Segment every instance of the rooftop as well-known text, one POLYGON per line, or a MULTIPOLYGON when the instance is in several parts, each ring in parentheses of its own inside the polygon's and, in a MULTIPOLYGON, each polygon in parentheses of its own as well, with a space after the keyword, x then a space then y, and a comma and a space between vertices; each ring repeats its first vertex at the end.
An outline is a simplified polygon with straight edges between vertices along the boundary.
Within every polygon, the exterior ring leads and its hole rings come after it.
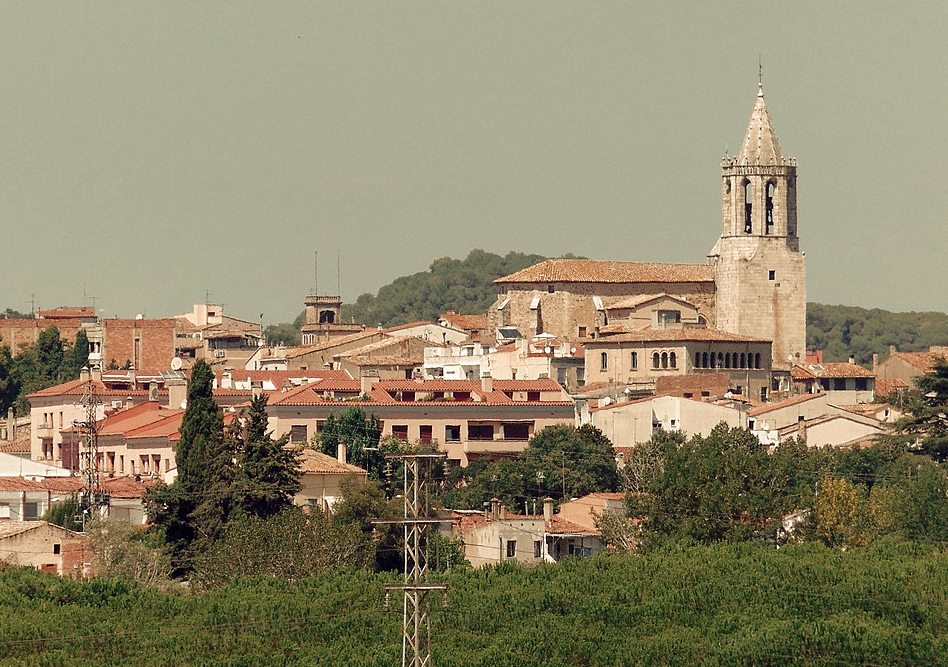
POLYGON ((624 262, 578 259, 548 259, 509 275, 496 279, 496 284, 517 283, 548 283, 552 282, 595 283, 672 283, 713 282, 713 274, 710 266, 705 264, 676 264, 624 262))

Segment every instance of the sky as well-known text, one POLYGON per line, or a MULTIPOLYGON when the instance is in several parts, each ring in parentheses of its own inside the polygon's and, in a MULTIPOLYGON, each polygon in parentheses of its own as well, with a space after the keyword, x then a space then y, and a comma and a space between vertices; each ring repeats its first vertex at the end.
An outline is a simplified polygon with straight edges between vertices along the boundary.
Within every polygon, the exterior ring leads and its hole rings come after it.
POLYGON ((720 158, 738 151, 755 99, 760 58, 767 104, 785 156, 798 158, 799 234, 808 265, 808 300, 898 310, 948 310, 948 182, 948 3, 940 2, 490 2, 90 2, 5 2, 0 31, 0 309, 91 304, 105 317, 179 314, 208 298, 231 315, 271 323, 293 319, 314 284, 314 253, 319 252, 318 289, 350 301, 403 275, 425 270, 438 256, 464 257, 473 248, 630 261, 703 262, 720 232, 720 158))

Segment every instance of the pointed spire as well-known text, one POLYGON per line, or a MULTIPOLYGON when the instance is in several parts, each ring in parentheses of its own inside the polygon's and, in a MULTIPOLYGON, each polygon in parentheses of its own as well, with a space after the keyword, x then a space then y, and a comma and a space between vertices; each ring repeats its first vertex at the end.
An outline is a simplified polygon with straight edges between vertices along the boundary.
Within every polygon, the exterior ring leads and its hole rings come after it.
POLYGON ((738 164, 753 165, 779 165, 784 163, 780 147, 765 103, 762 82, 759 77, 757 98, 737 161, 738 164))

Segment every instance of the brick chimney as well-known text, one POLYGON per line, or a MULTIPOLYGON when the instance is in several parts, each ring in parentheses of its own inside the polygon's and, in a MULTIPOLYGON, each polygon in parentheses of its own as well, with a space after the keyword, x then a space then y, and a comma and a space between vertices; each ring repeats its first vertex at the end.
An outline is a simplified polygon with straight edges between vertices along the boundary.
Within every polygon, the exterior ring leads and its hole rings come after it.
POLYGON ((490 518, 495 521, 499 519, 500 509, 500 501, 496 497, 491 499, 490 504, 491 509, 490 514, 490 518))
POLYGON ((251 380, 251 392, 254 399, 259 398, 263 393, 263 384, 262 380, 251 380))

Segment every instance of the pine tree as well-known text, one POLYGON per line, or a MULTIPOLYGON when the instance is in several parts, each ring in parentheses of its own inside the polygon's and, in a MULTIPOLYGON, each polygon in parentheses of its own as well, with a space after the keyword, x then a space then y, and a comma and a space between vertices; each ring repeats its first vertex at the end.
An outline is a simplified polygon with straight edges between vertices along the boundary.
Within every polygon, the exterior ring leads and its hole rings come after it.
POLYGON ((80 329, 77 334, 73 345, 66 351, 61 369, 61 376, 64 381, 73 380, 79 378, 82 367, 88 366, 89 348, 89 341, 85 329, 80 329))
POLYGON ((232 485, 234 477, 233 454, 225 438, 222 416, 212 396, 213 370, 201 359, 194 365, 188 385, 187 405, 182 423, 176 457, 178 476, 172 485, 159 487, 149 493, 147 500, 149 515, 153 517, 155 526, 164 531, 165 540, 170 546, 176 574, 185 574, 190 570, 194 555, 219 537, 230 516, 233 504, 232 485))
POLYGON ((909 407, 910 416, 898 423, 898 430, 910 437, 917 439, 923 451, 939 462, 948 461, 948 405, 948 360, 938 359, 929 373, 919 376, 915 381, 920 391, 909 407))
POLYGON ((252 401, 245 428, 236 439, 236 458, 237 468, 234 494, 236 507, 246 514, 262 518, 268 518, 291 506, 293 495, 301 489, 298 451, 285 448, 290 435, 273 440, 267 430, 266 397, 260 396, 252 401))

